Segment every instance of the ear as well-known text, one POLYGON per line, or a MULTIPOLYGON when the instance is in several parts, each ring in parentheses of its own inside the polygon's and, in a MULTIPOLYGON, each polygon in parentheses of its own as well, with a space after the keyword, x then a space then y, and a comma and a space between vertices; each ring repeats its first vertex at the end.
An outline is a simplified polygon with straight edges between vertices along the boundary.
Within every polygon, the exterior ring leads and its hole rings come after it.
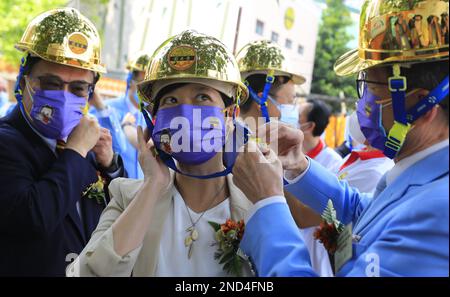
POLYGON ((438 115, 438 109, 441 108, 437 105, 430 110, 418 119, 416 121, 414 124, 418 124, 420 125, 424 124, 428 124, 432 122, 438 115))
POLYGON ((309 122, 311 123, 310 127, 305 130, 305 132, 310 132, 312 135, 312 133, 315 128, 316 124, 313 122, 309 122))

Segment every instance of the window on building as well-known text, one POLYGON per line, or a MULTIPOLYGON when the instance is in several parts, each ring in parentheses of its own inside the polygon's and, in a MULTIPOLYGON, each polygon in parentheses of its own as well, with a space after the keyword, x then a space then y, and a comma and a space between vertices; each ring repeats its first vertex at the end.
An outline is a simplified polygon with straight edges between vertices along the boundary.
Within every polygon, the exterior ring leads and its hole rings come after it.
POLYGON ((298 45, 298 50, 297 48, 298 54, 303 55, 304 53, 304 46, 302 45, 298 45))
POLYGON ((263 22, 259 20, 257 20, 256 23, 256 34, 261 35, 262 37, 264 30, 264 22, 263 22))
POLYGON ((292 40, 288 39, 286 39, 285 43, 285 47, 289 49, 293 48, 292 47, 292 40))
POLYGON ((271 39, 272 42, 277 43, 279 38, 279 34, 275 32, 272 32, 271 39))

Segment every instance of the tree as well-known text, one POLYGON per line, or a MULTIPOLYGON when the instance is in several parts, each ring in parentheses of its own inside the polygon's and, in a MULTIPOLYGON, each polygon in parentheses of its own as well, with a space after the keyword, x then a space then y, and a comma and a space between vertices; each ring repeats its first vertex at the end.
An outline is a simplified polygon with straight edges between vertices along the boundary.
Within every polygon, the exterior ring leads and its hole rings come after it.
POLYGON ((35 17, 41 13, 52 8, 62 7, 68 2, 65 0, 2 0, 0 3, 0 56, 7 62, 14 65, 18 65, 22 56, 21 52, 15 49, 14 46, 20 39, 29 22, 35 17))
POLYGON ((349 50, 347 45, 354 37, 349 35, 347 29, 352 23, 349 12, 342 0, 326 0, 327 8, 322 11, 322 19, 319 30, 318 43, 317 42, 311 93, 321 94, 338 97, 340 92, 344 92, 345 96, 355 98, 357 95, 355 87, 355 77, 340 77, 335 74, 333 70, 333 66, 337 58, 349 50))
POLYGON ((18 42, 22 36, 29 22, 38 15, 43 12, 51 9, 63 7, 72 4, 78 4, 80 11, 94 23, 102 37, 103 19, 105 13, 107 4, 110 0, 82 0, 78 1, 58 0, 0 0, 0 58, 13 65, 18 65, 21 57, 22 53, 14 48, 14 44, 18 42))

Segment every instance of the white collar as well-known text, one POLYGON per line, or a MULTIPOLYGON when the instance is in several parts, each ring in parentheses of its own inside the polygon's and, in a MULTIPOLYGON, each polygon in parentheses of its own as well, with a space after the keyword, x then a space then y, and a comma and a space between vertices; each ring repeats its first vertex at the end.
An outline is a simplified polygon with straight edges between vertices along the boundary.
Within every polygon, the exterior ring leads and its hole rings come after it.
POLYGON ((391 170, 387 172, 386 177, 386 185, 388 186, 399 176, 408 168, 417 162, 449 145, 449 139, 447 139, 428 147, 428 148, 416 153, 397 162, 391 170))

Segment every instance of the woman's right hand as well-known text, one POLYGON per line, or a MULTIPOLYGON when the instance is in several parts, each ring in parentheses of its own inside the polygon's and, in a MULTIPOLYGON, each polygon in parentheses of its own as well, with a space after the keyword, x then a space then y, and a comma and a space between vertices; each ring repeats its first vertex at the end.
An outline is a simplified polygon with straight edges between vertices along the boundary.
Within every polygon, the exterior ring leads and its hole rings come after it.
POLYGON ((145 181, 150 181, 158 190, 162 192, 166 190, 170 180, 170 176, 168 168, 155 153, 154 143, 148 135, 144 135, 144 132, 141 126, 138 126, 137 129, 138 153, 138 157, 141 168, 143 172, 145 181))

